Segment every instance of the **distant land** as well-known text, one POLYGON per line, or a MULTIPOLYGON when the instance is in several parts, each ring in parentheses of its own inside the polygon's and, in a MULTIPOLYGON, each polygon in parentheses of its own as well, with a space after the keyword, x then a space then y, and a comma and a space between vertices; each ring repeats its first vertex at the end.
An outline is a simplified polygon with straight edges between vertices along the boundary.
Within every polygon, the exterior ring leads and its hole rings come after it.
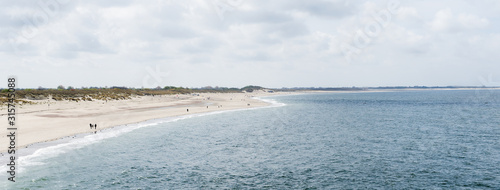
MULTIPOLYGON (((470 89, 500 89, 500 87, 472 86, 396 86, 374 87, 304 87, 282 88, 267 88, 259 86, 250 85, 242 88, 215 87, 209 86, 197 88, 190 88, 170 86, 151 88, 133 88, 116 86, 108 87, 88 87, 76 88, 69 86, 67 88, 61 85, 56 88, 46 88, 40 87, 36 89, 16 89, 16 102, 25 103, 32 103, 28 100, 42 100, 47 99, 57 101, 64 101, 62 100, 75 101, 114 100, 122 100, 129 99, 135 96, 144 96, 165 95, 180 94, 203 93, 251 93, 258 90, 270 93, 277 92, 319 91, 331 92, 340 91, 364 91, 387 90, 419 90, 470 89)), ((7 104, 9 89, 0 89, 0 105, 7 104)))
POLYGON ((302 91, 306 90, 307 91, 311 90, 316 91, 357 91, 378 90, 395 90, 416 89, 430 89, 428 90, 437 89, 500 89, 500 87, 475 86, 383 86, 379 87, 300 87, 288 88, 284 88, 278 89, 282 91, 293 90, 298 90, 302 91))

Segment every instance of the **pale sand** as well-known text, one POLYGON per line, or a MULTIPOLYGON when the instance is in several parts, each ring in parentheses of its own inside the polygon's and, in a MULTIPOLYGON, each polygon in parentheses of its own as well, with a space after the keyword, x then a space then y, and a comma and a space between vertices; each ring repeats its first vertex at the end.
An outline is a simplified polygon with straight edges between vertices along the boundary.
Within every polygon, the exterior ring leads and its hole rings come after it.
MULTIPOLYGON (((269 103, 251 98, 256 97, 285 94, 291 93, 266 93, 261 91, 250 93, 202 93, 198 96, 186 95, 142 96, 133 98, 129 100, 109 101, 83 101, 78 102, 46 100, 38 100, 36 105, 25 105, 18 107, 16 115, 16 126, 18 129, 16 133, 17 142, 16 147, 23 148, 33 143, 50 141, 65 137, 83 133, 91 133, 96 130, 90 128, 90 123, 97 124, 97 130, 154 119, 170 117, 183 115, 226 110, 261 107, 269 105, 269 103)), ((0 107, 1 120, 0 125, 2 138, 0 140, 0 152, 6 152, 9 146, 8 133, 7 128, 9 127, 6 115, 7 111, 6 106, 0 107)))

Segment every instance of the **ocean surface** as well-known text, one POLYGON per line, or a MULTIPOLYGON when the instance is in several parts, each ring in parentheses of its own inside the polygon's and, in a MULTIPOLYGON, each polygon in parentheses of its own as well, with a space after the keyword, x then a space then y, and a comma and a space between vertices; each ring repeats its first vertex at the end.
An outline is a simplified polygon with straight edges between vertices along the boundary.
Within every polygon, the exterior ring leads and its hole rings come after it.
POLYGON ((500 189, 500 90, 457 90, 453 91, 422 91, 312 94, 269 97, 261 99, 274 102, 273 106, 259 109, 233 111, 154 120, 138 124, 117 127, 94 135, 83 135, 45 144, 36 145, 20 159, 16 183, 8 182, 5 175, 6 167, 2 164, 1 189, 317 189, 500 189))

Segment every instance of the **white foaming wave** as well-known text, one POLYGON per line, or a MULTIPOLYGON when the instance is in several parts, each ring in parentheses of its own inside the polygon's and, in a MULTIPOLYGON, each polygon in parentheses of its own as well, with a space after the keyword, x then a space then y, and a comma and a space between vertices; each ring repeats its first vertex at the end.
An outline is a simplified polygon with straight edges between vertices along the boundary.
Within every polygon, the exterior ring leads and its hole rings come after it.
MULTIPOLYGON (((19 156, 16 165, 19 167, 16 167, 17 172, 22 173, 26 167, 46 164, 43 161, 49 158, 55 157, 59 155, 67 152, 71 150, 79 149, 86 146, 99 142, 105 139, 116 137, 121 135, 143 127, 154 126, 160 123, 166 122, 175 121, 179 120, 179 118, 175 118, 170 120, 164 121, 159 121, 155 123, 151 123, 141 124, 122 126, 112 129, 105 129, 96 134, 88 135, 65 142, 51 146, 40 148, 36 150, 31 154, 24 156, 19 156)), ((0 166, 0 171, 7 171, 7 166, 5 165, 0 166)))
MULTIPOLYGON (((26 167, 46 164, 44 160, 55 157, 59 155, 67 152, 73 150, 79 149, 89 145, 97 143, 105 139, 113 138, 140 128, 158 125, 158 124, 162 123, 173 122, 194 117, 195 115, 187 115, 183 116, 166 118, 147 121, 136 124, 130 124, 123 126, 119 126, 103 130, 96 134, 87 135, 82 137, 73 139, 69 141, 54 145, 37 149, 31 154, 24 156, 19 156, 16 165, 19 167, 16 167, 16 172, 22 173, 26 167)), ((8 167, 5 165, 0 165, 0 171, 7 171, 8 167)), ((3 159, 8 160, 7 154, 3 159)))
POLYGON ((258 97, 253 97, 253 99, 255 99, 272 104, 268 106, 259 107, 247 108, 236 109, 228 110, 217 111, 204 113, 193 115, 191 116, 202 116, 213 115, 222 113, 233 112, 251 110, 253 110, 266 108, 279 107, 287 105, 284 103, 279 102, 273 99, 262 99, 258 97))
POLYGON ((263 101, 269 103, 270 103, 272 104, 268 107, 279 107, 286 106, 286 104, 284 103, 279 102, 273 99, 263 99, 259 97, 255 97, 254 99, 259 99, 257 100, 263 101))
MULTIPOLYGON (((17 163, 17 172, 22 173, 25 168, 30 166, 41 165, 45 164, 43 161, 49 158, 51 158, 67 152, 73 150, 81 148, 101 141, 110 138, 118 136, 122 134, 127 133, 140 128, 144 127, 157 125, 159 123, 151 123, 149 124, 144 124, 132 125, 128 127, 119 128, 115 130, 103 130, 99 133, 92 135, 83 136, 82 138, 78 138, 59 144, 38 149, 31 154, 24 156, 19 156, 17 163)), ((0 167, 0 171, 7 171, 7 166, 5 165, 0 167)))

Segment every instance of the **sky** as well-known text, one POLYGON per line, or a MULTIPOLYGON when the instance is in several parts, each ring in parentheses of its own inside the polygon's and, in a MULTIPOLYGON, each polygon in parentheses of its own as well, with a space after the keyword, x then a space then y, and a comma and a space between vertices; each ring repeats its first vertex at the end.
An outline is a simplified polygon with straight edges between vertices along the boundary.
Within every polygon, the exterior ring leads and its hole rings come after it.
POLYGON ((77 87, 108 86, 142 87, 171 86, 196 87, 212 86, 241 87, 248 85, 258 85, 271 88, 298 87, 435 86, 459 85, 464 86, 500 86, 500 0, 467 1, 463 0, 421 0, 417 1, 389 0, 366 1, 362 0, 167 0, 109 0, 105 1, 91 0, 80 1, 58 0, 19 0, 15 1, 0 1, 0 78, 6 79, 3 86, 7 87, 7 77, 16 76, 19 88, 55 88, 60 85, 77 87))

